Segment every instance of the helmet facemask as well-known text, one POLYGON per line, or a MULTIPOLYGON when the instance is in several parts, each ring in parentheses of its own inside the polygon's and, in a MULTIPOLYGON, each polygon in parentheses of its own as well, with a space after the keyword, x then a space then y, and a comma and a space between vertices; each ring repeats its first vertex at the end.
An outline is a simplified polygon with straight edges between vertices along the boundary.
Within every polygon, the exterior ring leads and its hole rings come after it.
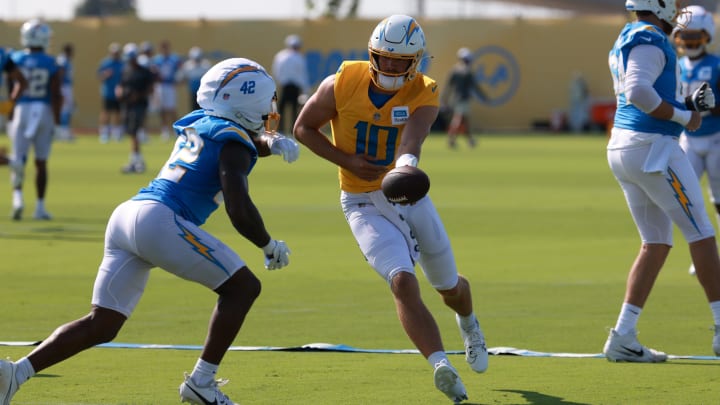
POLYGON ((682 53, 692 59, 697 57, 706 52, 706 47, 709 42, 710 37, 705 31, 695 30, 680 30, 675 36, 675 41, 678 47, 681 49, 682 53))

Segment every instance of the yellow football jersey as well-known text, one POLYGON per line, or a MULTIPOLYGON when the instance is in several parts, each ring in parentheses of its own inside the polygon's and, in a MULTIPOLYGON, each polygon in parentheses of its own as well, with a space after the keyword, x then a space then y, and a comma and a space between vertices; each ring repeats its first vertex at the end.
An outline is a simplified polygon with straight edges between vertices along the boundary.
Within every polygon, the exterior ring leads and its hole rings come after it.
MULTIPOLYGON (((380 108, 376 107, 371 101, 368 93, 371 83, 371 79, 368 61, 348 61, 341 65, 335 76, 334 90, 337 114, 331 121, 333 144, 344 152, 364 155, 375 161, 376 164, 392 168, 397 156, 397 150, 405 125, 411 114, 420 106, 439 106, 438 88, 434 80, 419 73, 411 82, 407 83, 380 108)), ((374 181, 367 181, 359 178, 344 168, 339 168, 339 178, 341 190, 356 193, 380 190, 381 178, 374 181)))

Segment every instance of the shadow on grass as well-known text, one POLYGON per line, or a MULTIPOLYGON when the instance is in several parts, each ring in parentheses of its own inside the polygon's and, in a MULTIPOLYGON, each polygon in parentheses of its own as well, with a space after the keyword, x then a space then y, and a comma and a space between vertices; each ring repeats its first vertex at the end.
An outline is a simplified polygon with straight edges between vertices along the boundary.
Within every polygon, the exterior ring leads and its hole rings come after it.
POLYGON ((582 403, 576 402, 566 401, 562 398, 544 394, 533 391, 513 390, 495 390, 501 392, 516 393, 522 395, 525 400, 529 403, 535 405, 545 404, 554 405, 591 405, 587 403, 582 403))

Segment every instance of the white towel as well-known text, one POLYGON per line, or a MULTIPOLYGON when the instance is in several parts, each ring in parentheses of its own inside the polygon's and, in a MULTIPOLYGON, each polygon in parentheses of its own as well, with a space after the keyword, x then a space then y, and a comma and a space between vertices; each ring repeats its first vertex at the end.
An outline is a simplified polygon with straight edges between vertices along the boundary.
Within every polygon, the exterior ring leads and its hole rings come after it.
POLYGON ((673 149, 673 145, 676 145, 678 141, 677 138, 670 136, 662 136, 652 143, 648 154, 643 166, 643 171, 646 173, 659 173, 666 176, 670 157, 673 149))
POLYGON ((368 193, 368 194, 375 207, 392 223, 401 231, 407 243, 411 256, 415 262, 418 260, 419 254, 418 244, 416 240, 413 236, 409 225, 405 220, 397 208, 391 203, 387 199, 381 191, 376 191, 368 193))

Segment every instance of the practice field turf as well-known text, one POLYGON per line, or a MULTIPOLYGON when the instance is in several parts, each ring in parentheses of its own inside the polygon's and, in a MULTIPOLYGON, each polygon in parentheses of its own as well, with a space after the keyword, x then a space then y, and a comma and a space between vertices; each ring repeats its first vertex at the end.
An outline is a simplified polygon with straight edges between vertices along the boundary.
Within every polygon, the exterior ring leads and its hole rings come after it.
MULTIPOLYGON (((449 150, 442 135, 429 137, 420 164, 431 177, 430 193, 449 231, 461 273, 471 280, 476 309, 490 348, 510 347, 546 353, 599 354, 620 309, 627 272, 640 244, 620 190, 607 167, 604 135, 493 135, 482 136, 476 149, 449 150)), ((251 193, 272 235, 287 242, 292 251, 290 267, 270 273, 262 268, 262 253, 235 232, 221 207, 205 227, 237 250, 263 282, 262 293, 234 344, 238 346, 270 346, 293 347, 311 343, 342 344, 362 349, 399 350, 414 348, 399 325, 387 286, 364 261, 340 211, 335 167, 303 149, 299 161, 289 166, 277 156, 261 160, 250 178, 251 193)), ((86 314, 97 267, 102 257, 104 226, 113 208, 147 183, 166 159, 171 147, 154 136, 144 149, 149 169, 144 175, 121 175, 130 148, 127 141, 102 145, 88 135, 71 144, 57 142, 52 152, 47 208, 56 217, 50 223, 31 220, 35 200, 31 166, 26 181, 26 219, 16 222, 9 220, 11 196, 7 168, 0 168, 0 181, 7 193, 0 201, 0 301, 3 309, 0 324, 0 341, 19 342, 42 340, 58 325, 86 314)), ((601 358, 491 356, 488 372, 474 375, 460 354, 450 355, 464 381, 472 404, 718 404, 720 381, 720 359, 671 359, 665 364, 612 364, 601 358)), ((419 354, 258 351, 230 351, 220 369, 219 377, 231 379, 223 389, 231 398, 244 404, 441 404, 450 403, 433 385, 431 368, 419 354)), ((178 404, 177 388, 200 354, 197 350, 95 348, 42 372, 21 388, 12 404, 178 404)), ((690 262, 686 245, 677 233, 677 244, 658 280, 638 326, 642 343, 677 356, 711 356, 712 318, 698 281, 686 273, 690 262)), ((114 342, 135 344, 202 345, 215 294, 155 269, 143 300, 114 342)), ((420 275, 424 299, 437 318, 447 350, 458 352, 463 348, 452 314, 420 275)), ((19 358, 32 348, 0 346, 0 357, 19 358)), ((0 146, 9 144, 7 137, 0 137, 0 146)))

